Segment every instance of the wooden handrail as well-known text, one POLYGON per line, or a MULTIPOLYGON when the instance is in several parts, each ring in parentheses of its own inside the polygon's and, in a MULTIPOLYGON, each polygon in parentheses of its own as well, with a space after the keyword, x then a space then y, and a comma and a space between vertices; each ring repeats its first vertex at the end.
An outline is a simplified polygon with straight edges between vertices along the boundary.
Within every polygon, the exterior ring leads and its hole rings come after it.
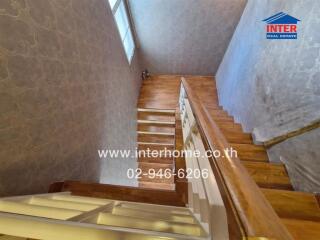
POLYGON ((224 186, 219 186, 220 189, 225 189, 224 195, 224 201, 229 202, 226 205, 233 209, 226 209, 234 212, 235 217, 241 228, 242 238, 247 239, 259 239, 294 240, 277 215, 274 210, 247 171, 241 163, 239 158, 233 156, 229 156, 224 149, 231 149, 231 146, 228 142, 215 122, 211 117, 207 109, 201 102, 196 93, 192 88, 186 79, 182 78, 182 82, 188 98, 203 139, 207 142, 208 147, 213 151, 218 150, 225 155, 218 158, 212 158, 211 165, 216 176, 224 186))
MULTIPOLYGON (((301 135, 307 132, 311 131, 320 127, 320 119, 317 120, 312 122, 306 126, 303 127, 289 132, 273 138, 269 140, 262 142, 261 142, 265 147, 269 148, 288 139, 301 135)), ((257 142, 259 143, 259 139, 257 142)))

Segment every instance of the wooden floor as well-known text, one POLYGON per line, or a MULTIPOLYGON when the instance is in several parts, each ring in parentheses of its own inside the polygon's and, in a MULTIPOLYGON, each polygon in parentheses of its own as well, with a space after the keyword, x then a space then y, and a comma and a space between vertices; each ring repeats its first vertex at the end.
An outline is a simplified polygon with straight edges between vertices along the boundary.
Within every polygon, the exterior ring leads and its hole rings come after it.
POLYGON ((179 97, 180 86, 181 76, 161 75, 159 76, 152 76, 147 79, 143 81, 138 102, 138 108, 144 108, 165 109, 175 109, 178 103, 179 97))

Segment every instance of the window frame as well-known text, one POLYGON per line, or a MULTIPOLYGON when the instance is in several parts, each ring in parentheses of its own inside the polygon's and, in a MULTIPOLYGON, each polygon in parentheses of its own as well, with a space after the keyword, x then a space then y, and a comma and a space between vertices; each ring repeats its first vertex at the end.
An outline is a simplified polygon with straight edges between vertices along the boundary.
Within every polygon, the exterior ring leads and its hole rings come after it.
POLYGON ((133 32, 131 21, 126 0, 117 0, 114 5, 113 8, 111 5, 109 1, 110 0, 107 0, 112 12, 113 18, 118 31, 119 36, 127 59, 130 66, 134 56, 136 48, 136 44, 135 39, 133 32), (126 33, 125 34, 123 40, 122 38, 119 27, 118 28, 118 23, 115 16, 117 11, 119 8, 121 4, 122 3, 123 3, 127 20, 128 22, 128 28, 126 33), (129 31, 130 31, 132 38, 133 47, 131 56, 128 56, 124 43, 126 38, 129 31))

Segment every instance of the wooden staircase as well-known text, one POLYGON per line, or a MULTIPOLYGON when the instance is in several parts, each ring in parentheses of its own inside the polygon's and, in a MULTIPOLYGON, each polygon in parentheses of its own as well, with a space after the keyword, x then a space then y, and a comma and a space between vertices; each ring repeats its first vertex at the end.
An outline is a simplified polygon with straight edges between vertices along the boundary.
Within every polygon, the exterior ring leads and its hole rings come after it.
POLYGON ((238 156, 248 171, 251 176, 255 181, 257 185, 263 188, 277 189, 288 190, 293 190, 288 174, 284 165, 280 163, 270 163, 269 160, 268 155, 264 146, 255 145, 250 134, 244 132, 240 124, 235 123, 232 117, 228 115, 228 113, 218 106, 214 111, 210 111, 210 115, 211 115, 213 119, 218 119, 216 122, 222 132, 231 145, 237 152, 238 156), (221 116, 223 116, 228 121, 221 120, 221 116))
POLYGON ((190 85, 197 94, 200 100, 212 119, 213 119, 228 142, 237 152, 242 164, 259 187, 278 215, 281 219, 282 223, 286 226, 293 238, 298 240, 313 240, 320 239, 320 213, 319 202, 316 195, 311 193, 295 192, 292 186, 285 165, 280 163, 270 163, 265 146, 255 145, 250 134, 244 132, 240 124, 236 123, 232 117, 219 105, 215 83, 213 80, 209 79, 189 80, 190 85))
POLYGON ((174 158, 169 154, 165 155, 164 150, 171 151, 175 149, 175 125, 176 127, 175 113, 175 109, 158 109, 138 108, 138 117, 137 115, 138 122, 137 131, 138 145, 138 149, 140 153, 138 159, 138 169, 141 169, 141 177, 138 179, 140 188, 146 188, 168 190, 175 190, 174 178, 171 173, 171 177, 164 177, 165 171, 174 171, 174 158), (164 154, 159 155, 161 150, 164 154))
POLYGON ((88 240, 132 240, 136 239, 143 240, 159 240, 163 239, 172 240, 206 240, 211 239, 205 223, 198 220, 197 216, 189 209, 184 206, 173 206, 152 204, 145 198, 144 194, 156 194, 159 196, 151 198, 162 202, 167 198, 166 194, 173 194, 173 191, 165 191, 145 190, 108 185, 96 184, 84 184, 77 182, 65 182, 56 184, 55 188, 60 186, 59 192, 45 194, 33 195, 5 198, 0 199, 0 239, 16 240, 33 239, 45 240, 56 239, 67 240, 71 239, 88 240), (128 195, 122 194, 115 198, 111 198, 112 192, 117 191, 128 191, 135 196, 136 201, 126 201, 128 195), (75 193, 85 189, 91 191, 90 197, 75 193), (98 198, 91 195, 97 195, 101 189, 104 196, 98 195, 98 198))

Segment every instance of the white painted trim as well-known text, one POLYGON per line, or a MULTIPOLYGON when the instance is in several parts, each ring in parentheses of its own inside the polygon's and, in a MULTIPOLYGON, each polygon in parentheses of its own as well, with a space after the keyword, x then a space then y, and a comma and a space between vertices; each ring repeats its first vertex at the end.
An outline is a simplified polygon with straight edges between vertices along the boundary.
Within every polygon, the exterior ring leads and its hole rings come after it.
POLYGON ((27 195, 17 196, 13 196, 0 198, 0 202, 2 200, 19 201, 33 197, 49 197, 59 195, 71 195, 71 193, 70 191, 67 191, 63 192, 47 193, 39 194, 27 195))

